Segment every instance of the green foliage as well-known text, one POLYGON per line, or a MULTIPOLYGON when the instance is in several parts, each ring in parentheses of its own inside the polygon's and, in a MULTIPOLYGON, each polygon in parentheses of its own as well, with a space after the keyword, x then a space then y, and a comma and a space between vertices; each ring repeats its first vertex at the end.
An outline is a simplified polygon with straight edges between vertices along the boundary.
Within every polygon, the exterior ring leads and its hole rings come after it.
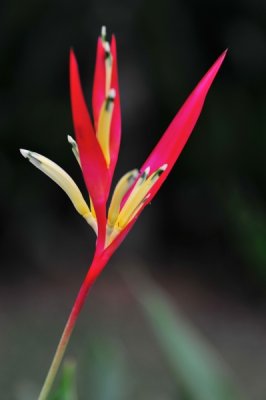
POLYGON ((83 371, 86 381, 84 385, 87 397, 91 392, 93 400, 120 400, 124 399, 125 384, 127 376, 123 354, 120 344, 115 340, 113 340, 106 336, 100 335, 98 338, 90 336, 89 346, 86 352, 86 360, 84 364, 83 371))
MULTIPOLYGON (((217 352, 211 346, 197 331, 194 326, 190 323, 177 311, 172 302, 160 287, 148 280, 147 276, 141 275, 138 280, 130 279, 130 286, 143 309, 146 318, 169 367, 168 376, 172 384, 170 390, 172 394, 177 393, 180 400, 236 400, 243 399, 235 385, 229 370, 217 352)), ((99 337, 90 336, 89 345, 85 354, 85 360, 82 364, 82 374, 80 381, 82 388, 80 395, 82 399, 92 398, 94 400, 122 400, 126 398, 131 398, 130 380, 124 357, 124 350, 120 343, 103 335, 99 337)), ((64 366, 61 379, 55 392, 48 400, 78 400, 76 388, 76 370, 74 362, 67 362, 64 366)), ((145 398, 149 398, 148 391, 145 398)))
POLYGON ((176 311, 165 293, 159 288, 149 283, 147 287, 140 289, 134 290, 142 306, 148 321, 157 340, 159 345, 165 356, 169 364, 175 385, 182 390, 182 399, 197 400, 236 400, 241 398, 233 384, 227 369, 217 353, 211 347, 197 332, 195 328, 189 323, 176 311))
POLYGON ((49 400, 78 400, 76 386, 76 364, 72 361, 67 361, 66 360, 63 366, 62 375, 58 386, 54 393, 54 394, 51 395, 49 400))
POLYGON ((248 197, 242 192, 238 190, 233 190, 226 201, 226 207, 229 218, 231 231, 238 251, 247 263, 257 275, 266 280, 266 214, 262 203, 259 199, 252 197, 248 197))

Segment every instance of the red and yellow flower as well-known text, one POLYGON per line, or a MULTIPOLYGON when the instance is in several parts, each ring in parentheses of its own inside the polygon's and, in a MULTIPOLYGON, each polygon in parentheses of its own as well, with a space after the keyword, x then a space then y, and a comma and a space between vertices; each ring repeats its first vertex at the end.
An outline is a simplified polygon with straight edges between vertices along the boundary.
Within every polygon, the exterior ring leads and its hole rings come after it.
MULTIPOLYGON (((157 144, 140 169, 134 169, 126 173, 118 182, 113 192, 108 210, 107 205, 111 185, 119 151, 121 134, 121 118, 117 63, 116 41, 113 35, 110 44, 106 38, 106 30, 103 26, 101 35, 98 39, 92 98, 93 122, 89 114, 81 85, 77 62, 73 51, 70 52, 70 83, 72 114, 76 141, 68 135, 68 140, 81 169, 89 195, 89 203, 86 202, 78 187, 72 179, 61 167, 42 155, 26 150, 21 150, 22 155, 52 179, 66 192, 78 213, 85 219, 95 232, 97 237, 94 259, 89 269, 71 313, 62 338, 69 338, 75 322, 89 289, 102 270, 113 253, 117 248, 130 230, 145 207, 153 198, 169 174, 187 141, 200 115, 207 94, 227 52, 221 55, 207 72, 189 96, 157 144)), ((61 345, 61 359, 65 349, 61 345)))

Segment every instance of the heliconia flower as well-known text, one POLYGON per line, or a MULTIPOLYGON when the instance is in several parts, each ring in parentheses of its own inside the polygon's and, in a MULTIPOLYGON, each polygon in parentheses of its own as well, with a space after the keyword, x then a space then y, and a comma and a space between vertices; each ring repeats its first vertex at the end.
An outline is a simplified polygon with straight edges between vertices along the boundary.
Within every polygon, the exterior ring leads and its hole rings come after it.
POLYGON ((82 172, 89 196, 89 205, 84 199, 79 189, 72 179, 61 167, 42 155, 26 150, 20 150, 23 156, 57 183, 67 194, 77 211, 88 223, 94 230, 97 236, 95 255, 72 310, 49 373, 39 399, 46 399, 48 381, 51 386, 51 374, 55 374, 56 369, 54 364, 59 365, 77 317, 86 297, 89 289, 104 267, 113 253, 123 240, 145 207, 153 198, 169 174, 187 141, 200 115, 207 94, 227 52, 221 55, 207 72, 187 99, 141 168, 127 172, 118 182, 113 192, 108 211, 107 204, 114 171, 118 156, 121 134, 121 121, 120 102, 117 67, 116 43, 114 35, 110 45, 106 37, 106 28, 103 27, 97 45, 97 50, 92 99, 93 117, 93 123, 90 117, 81 85, 77 62, 73 51, 70 52, 70 86, 72 113, 76 141, 68 135, 68 140, 82 172))

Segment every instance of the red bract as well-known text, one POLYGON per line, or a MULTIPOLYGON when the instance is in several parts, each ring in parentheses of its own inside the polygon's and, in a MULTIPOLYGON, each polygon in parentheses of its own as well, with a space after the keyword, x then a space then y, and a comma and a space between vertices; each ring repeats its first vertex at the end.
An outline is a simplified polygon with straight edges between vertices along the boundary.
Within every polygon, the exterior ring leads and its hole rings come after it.
MULTIPOLYGON (((111 87, 116 90, 110 133, 110 152, 111 160, 109 168, 106 168, 106 164, 100 147, 97 143, 96 134, 93 130, 81 91, 76 63, 72 54, 71 56, 71 89, 72 109, 75 131, 81 158, 82 172, 95 208, 99 232, 104 232, 106 240, 106 220, 99 210, 100 206, 105 210, 113 173, 117 158, 120 142, 121 122, 119 93, 117 71, 116 42, 113 36, 110 52, 113 58, 113 65, 111 83, 111 87), (78 119, 82 119, 82 123, 77 124, 78 119), (89 150, 94 154, 89 154, 89 150)), ((200 115, 206 96, 215 77, 226 55, 226 50, 217 60, 204 76, 185 102, 149 156, 141 168, 139 174, 135 179, 135 183, 148 167, 150 171, 148 175, 159 170, 161 166, 166 165, 166 169, 161 174, 145 196, 139 209, 136 214, 117 234, 109 244, 102 247, 103 241, 97 245, 97 253, 104 252, 110 256, 124 238, 133 225, 145 206, 151 201, 168 175, 184 147, 200 115)), ((106 93, 105 89, 106 81, 105 52, 102 39, 98 38, 97 55, 93 88, 93 110, 95 131, 97 127, 101 108, 106 98, 106 93)), ((120 206, 121 211, 134 189, 134 183, 127 191, 123 197, 120 206)))
POLYGON ((149 165, 153 171, 154 170, 158 169, 160 165, 167 163, 168 167, 160 179, 152 189, 150 200, 153 198, 164 181, 167 177, 183 149, 199 117, 203 107, 206 96, 216 75, 219 70, 228 50, 226 50, 221 55, 207 72, 192 92, 178 112, 173 120, 143 165, 140 171, 144 171, 149 165))
POLYGON ((111 125, 110 132, 110 151, 111 155, 110 172, 110 178, 112 179, 114 171, 117 161, 119 152, 121 137, 121 120, 120 97, 118 77, 117 58, 116 44, 116 40, 114 36, 112 36, 111 45, 111 53, 113 56, 113 62, 111 83, 111 87, 115 89, 116 95, 114 101, 114 107, 111 125))
MULTIPOLYGON (((110 151, 111 155, 110 172, 110 181, 113 175, 114 169, 117 161, 121 137, 121 119, 120 102, 118 78, 117 66, 117 62, 116 41, 114 36, 112 36, 110 52, 112 56, 112 67, 110 85, 111 88, 115 89, 116 95, 114 101, 114 109, 112 119, 110 137, 110 151)), ((106 56, 102 38, 98 38, 97 46, 96 61, 94 77, 92 101, 95 131, 97 131, 99 117, 101 108, 106 98, 106 68, 105 64, 106 60, 106 56)))

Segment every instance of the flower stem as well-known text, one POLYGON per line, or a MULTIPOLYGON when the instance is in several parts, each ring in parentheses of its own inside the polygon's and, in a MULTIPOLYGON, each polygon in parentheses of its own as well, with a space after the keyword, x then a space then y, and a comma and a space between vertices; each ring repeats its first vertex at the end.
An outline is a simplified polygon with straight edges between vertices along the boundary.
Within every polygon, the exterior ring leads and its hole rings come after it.
POLYGON ((58 345, 47 375, 40 393, 38 399, 39 400, 47 400, 49 394, 55 379, 69 341, 77 319, 86 299, 88 293, 94 282, 107 261, 100 258, 95 258, 81 286, 71 311, 60 340, 58 345))

